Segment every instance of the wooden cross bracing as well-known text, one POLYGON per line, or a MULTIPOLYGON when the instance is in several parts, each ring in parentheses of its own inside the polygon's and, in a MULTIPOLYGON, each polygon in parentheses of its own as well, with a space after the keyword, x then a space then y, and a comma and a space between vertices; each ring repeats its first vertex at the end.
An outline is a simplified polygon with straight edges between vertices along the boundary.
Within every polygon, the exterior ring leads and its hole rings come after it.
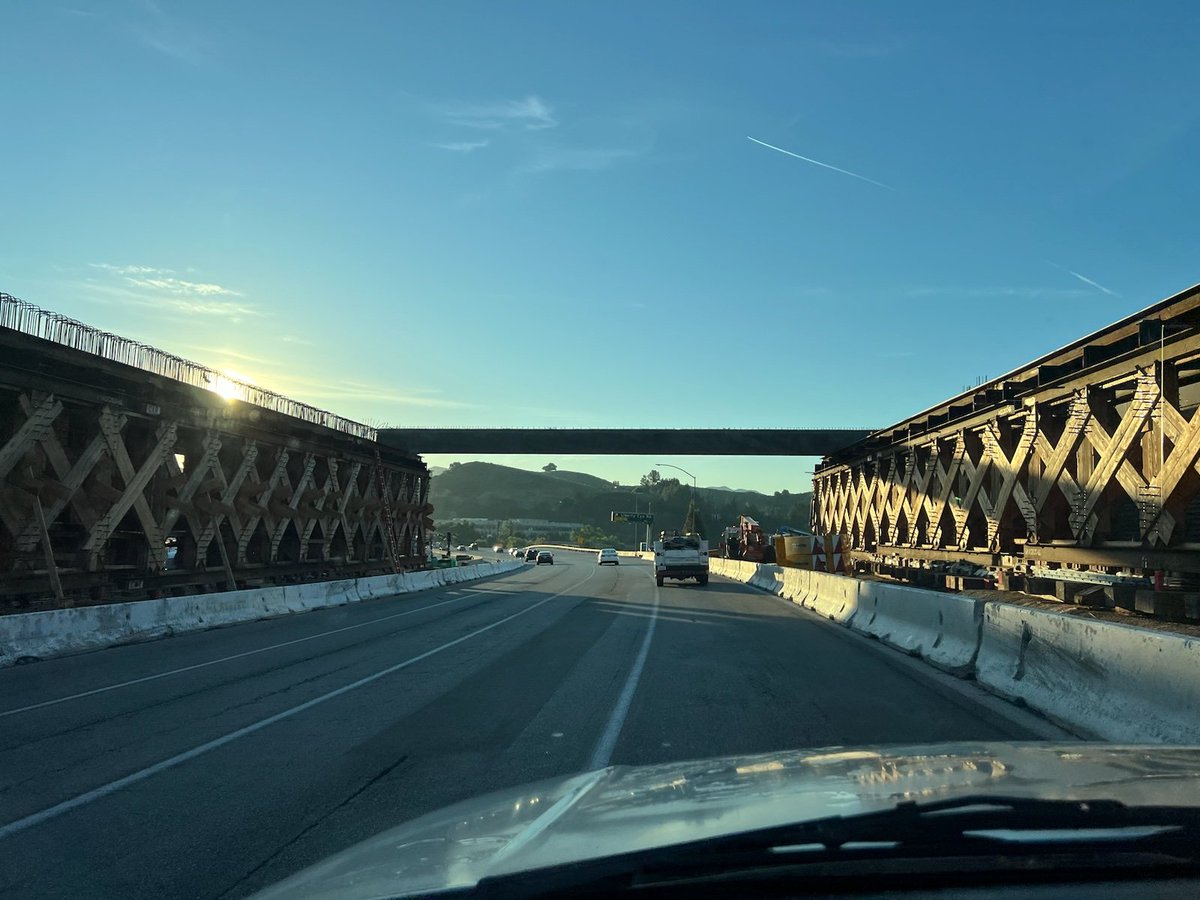
MULTIPOLYGON (((194 565, 205 570, 209 549, 225 527, 234 536, 229 558, 237 567, 281 565, 278 548, 289 527, 294 527, 303 551, 319 527, 322 535, 310 556, 328 561, 339 532, 344 537, 348 561, 365 562, 370 550, 380 527, 380 500, 369 485, 363 492, 360 476, 369 455, 341 456, 328 450, 289 449, 285 439, 272 446, 269 436, 237 434, 237 423, 225 416, 204 420, 138 415, 112 405, 91 405, 28 390, 11 396, 18 417, 0 437, 0 572, 41 570, 43 534, 53 535, 53 553, 63 570, 103 573, 112 565, 117 544, 122 570, 158 574, 168 566, 168 539, 186 535, 194 546, 194 565), (247 557, 255 533, 264 528, 270 540, 264 560, 247 557), (287 466, 298 452, 303 463, 294 484, 287 466), (35 512, 40 504, 47 531, 43 532, 35 512)), ((387 478, 407 533, 423 545, 426 469, 417 463, 386 463, 387 478)))
MULTIPOLYGON (((1129 535, 1111 536, 1110 504, 1127 499, 1138 507, 1137 540, 1146 548, 1172 548, 1182 540, 1184 514, 1199 515, 1200 419, 1193 390, 1189 407, 1181 405, 1179 389, 1163 390, 1163 379, 1176 377, 1170 366, 1143 357, 1123 369, 1110 365, 1093 384, 1072 383, 987 414, 969 416, 924 438, 873 452, 870 458, 821 469, 814 478, 816 532, 842 535, 855 550, 873 551, 880 546, 1013 553, 1026 543, 1097 547, 1116 540, 1126 547, 1129 535)), ((1190 343, 1183 348, 1195 355, 1190 343)))

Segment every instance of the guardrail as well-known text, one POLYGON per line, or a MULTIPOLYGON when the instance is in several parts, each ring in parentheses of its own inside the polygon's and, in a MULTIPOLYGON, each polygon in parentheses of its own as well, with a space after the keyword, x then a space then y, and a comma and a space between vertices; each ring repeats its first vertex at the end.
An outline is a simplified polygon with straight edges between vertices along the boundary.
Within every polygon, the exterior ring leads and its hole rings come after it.
POLYGON ((210 390, 220 387, 222 393, 247 403, 374 442, 378 441, 378 429, 289 398, 270 390, 231 378, 219 371, 140 342, 95 328, 72 318, 41 308, 0 291, 0 326, 121 364, 127 365, 195 387, 210 390))

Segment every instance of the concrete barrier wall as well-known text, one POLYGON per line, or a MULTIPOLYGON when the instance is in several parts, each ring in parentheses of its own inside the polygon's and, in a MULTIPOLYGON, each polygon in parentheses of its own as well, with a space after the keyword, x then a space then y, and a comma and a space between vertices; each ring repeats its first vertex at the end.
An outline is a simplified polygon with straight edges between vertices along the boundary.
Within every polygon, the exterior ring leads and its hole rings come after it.
POLYGON ((21 658, 46 658, 174 634, 407 593, 453 583, 477 579, 522 567, 515 559, 455 568, 295 585, 0 616, 0 666, 12 665, 21 658))
POLYGON ((859 595, 864 583, 853 578, 822 572, 808 572, 807 587, 801 603, 823 616, 843 625, 849 625, 857 614, 859 607, 859 595))
POLYGON ((984 600, 884 583, 861 581, 858 611, 850 624, 854 630, 877 638, 888 645, 924 659, 934 665, 957 674, 970 674, 978 650, 984 600))
POLYGON ((718 558, 710 558, 710 574, 718 574, 748 583, 757 570, 757 564, 738 560, 718 558))
POLYGON ((784 576, 782 567, 771 564, 758 564, 748 583, 763 590, 779 595, 782 591, 784 576))
POLYGON ((1200 743, 1200 641, 1183 635, 1112 623, 1012 604, 989 602, 985 604, 981 641, 975 672, 978 681, 1006 697, 1019 699, 1059 721, 1112 741, 1159 741, 1173 743, 1200 743))
POLYGON ((990 690, 1019 701, 1078 733, 1115 741, 1138 742, 1200 743, 1200 640, 1173 633, 1083 618, 1079 615, 813 571, 765 566, 730 560, 713 560, 712 571, 770 592, 963 678, 973 677, 990 690))

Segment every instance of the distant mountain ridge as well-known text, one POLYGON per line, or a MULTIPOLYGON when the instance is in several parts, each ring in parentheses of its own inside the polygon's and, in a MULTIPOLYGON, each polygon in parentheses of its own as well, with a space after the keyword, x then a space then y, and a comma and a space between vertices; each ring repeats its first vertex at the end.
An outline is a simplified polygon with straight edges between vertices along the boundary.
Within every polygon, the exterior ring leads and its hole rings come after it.
MULTIPOLYGON (((558 470, 536 472, 486 462, 470 462, 452 465, 432 476, 430 494, 436 523, 468 518, 505 519, 537 519, 593 525, 609 531, 626 527, 609 521, 612 512, 645 512, 649 505, 654 518, 654 529, 681 529, 692 497, 691 485, 670 477, 649 489, 635 486, 614 487, 610 481, 586 473, 558 470)), ((782 492, 772 495, 720 487, 699 487, 696 494, 707 531, 717 533, 724 525, 735 524, 740 513, 751 515, 769 529, 784 525, 805 529, 808 524, 808 493, 796 494, 782 492)))

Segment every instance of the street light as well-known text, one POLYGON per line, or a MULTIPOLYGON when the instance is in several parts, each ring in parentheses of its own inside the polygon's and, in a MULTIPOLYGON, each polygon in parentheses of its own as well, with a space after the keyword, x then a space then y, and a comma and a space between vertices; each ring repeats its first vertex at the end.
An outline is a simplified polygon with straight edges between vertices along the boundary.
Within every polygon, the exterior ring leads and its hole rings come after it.
MULTIPOLYGON (((682 472, 692 479, 692 508, 696 510, 696 496, 697 492, 696 483, 696 477, 686 469, 673 464, 655 463, 656 466, 672 468, 682 472)), ((693 518, 693 530, 695 527, 695 521, 693 518)), ((685 526, 686 529, 686 521, 685 526)))

